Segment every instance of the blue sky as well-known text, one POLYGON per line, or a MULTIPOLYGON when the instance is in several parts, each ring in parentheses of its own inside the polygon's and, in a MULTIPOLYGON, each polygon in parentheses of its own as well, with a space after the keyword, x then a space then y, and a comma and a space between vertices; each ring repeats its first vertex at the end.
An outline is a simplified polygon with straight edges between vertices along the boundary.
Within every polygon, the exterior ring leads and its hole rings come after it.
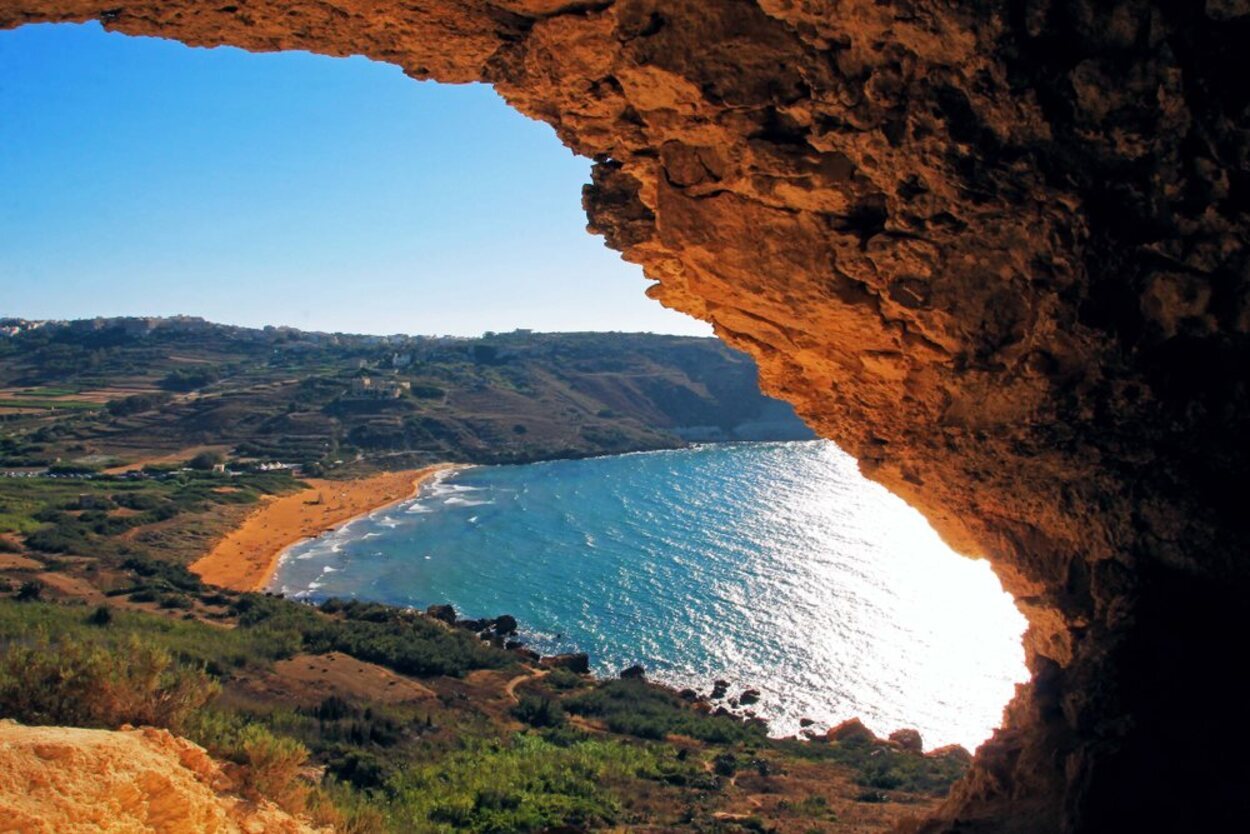
POLYGON ((550 128, 511 111, 486 85, 449 86, 415 82, 390 65, 296 53, 255 55, 228 48, 192 49, 175 42, 110 34, 91 24, 30 26, 0 33, 0 315, 46 318, 185 313, 242 325, 284 324, 313 329, 371 333, 477 333, 521 327, 549 330, 625 330, 709 334, 708 326, 646 300, 642 273, 586 232, 579 191, 589 179, 589 162, 564 149, 550 128))

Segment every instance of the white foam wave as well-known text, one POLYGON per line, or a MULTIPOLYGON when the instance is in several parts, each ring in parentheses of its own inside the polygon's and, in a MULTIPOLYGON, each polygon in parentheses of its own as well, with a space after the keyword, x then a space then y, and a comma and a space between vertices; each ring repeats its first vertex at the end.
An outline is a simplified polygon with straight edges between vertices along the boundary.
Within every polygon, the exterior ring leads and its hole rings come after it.
POLYGON ((462 498, 457 496, 453 496, 443 501, 444 505, 451 506, 458 506, 469 507, 487 505, 493 504, 493 501, 485 500, 477 500, 462 498))

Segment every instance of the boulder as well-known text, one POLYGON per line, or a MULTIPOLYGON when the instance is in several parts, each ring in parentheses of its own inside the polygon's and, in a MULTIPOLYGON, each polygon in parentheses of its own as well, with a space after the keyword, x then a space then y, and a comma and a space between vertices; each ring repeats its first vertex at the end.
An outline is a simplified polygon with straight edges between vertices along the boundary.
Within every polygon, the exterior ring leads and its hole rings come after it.
POLYGON ((739 697, 739 702, 744 706, 749 706, 759 702, 761 695, 759 690, 752 688, 748 688, 743 691, 739 697))
POLYGON ((955 744, 941 747, 929 752, 927 757, 937 759, 948 759, 959 762, 966 765, 972 762, 972 755, 967 749, 960 745, 955 744))
POLYGON ((426 615, 449 625, 454 625, 456 622, 456 612, 453 606, 449 604, 444 604, 440 605, 431 605, 426 610, 426 615))
POLYGON ((891 733, 888 738, 892 742, 902 749, 917 752, 923 752, 923 742, 921 734, 916 729, 905 729, 897 730, 891 733))
POLYGON ((516 619, 510 615, 505 614, 498 617, 494 623, 494 628, 497 634, 504 636, 512 635, 517 632, 518 624, 516 619))
POLYGON ((643 665, 639 664, 634 664, 618 672, 621 679, 645 679, 645 669, 643 665))
POLYGON ((867 728, 859 718, 851 718, 826 731, 826 739, 833 742, 846 743, 877 743, 879 740, 872 731, 867 728))
POLYGON ((710 697, 713 699, 719 699, 724 698, 728 691, 729 684, 726 680, 718 679, 713 682, 713 689, 710 697))
POLYGON ((542 658, 541 664, 549 668, 559 668, 579 674, 588 674, 590 670, 588 653, 568 653, 542 658))

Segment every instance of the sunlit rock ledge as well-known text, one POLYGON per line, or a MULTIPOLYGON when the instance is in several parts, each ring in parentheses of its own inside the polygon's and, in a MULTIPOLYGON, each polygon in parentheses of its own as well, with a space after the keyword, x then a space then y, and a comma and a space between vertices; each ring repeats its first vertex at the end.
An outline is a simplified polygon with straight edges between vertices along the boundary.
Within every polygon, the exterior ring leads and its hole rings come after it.
POLYGON ((229 833, 262 831, 274 834, 323 834, 331 829, 314 827, 308 820, 291 816, 266 800, 250 801, 240 796, 232 779, 202 748, 165 730, 147 728, 113 731, 55 727, 30 727, 0 719, 0 815, 6 830, 29 832, 80 832, 140 830, 229 833))

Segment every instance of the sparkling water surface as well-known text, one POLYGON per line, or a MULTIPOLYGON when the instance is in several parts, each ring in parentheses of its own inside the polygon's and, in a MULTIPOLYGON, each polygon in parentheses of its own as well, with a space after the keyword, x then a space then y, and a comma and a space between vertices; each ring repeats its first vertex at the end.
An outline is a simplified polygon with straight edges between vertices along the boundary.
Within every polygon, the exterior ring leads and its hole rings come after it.
POLYGON ((853 460, 828 441, 723 445, 516 466, 470 468, 435 479, 413 500, 373 514, 287 551, 272 588, 302 598, 353 597, 421 607, 447 601, 467 618, 514 614, 530 647, 544 653, 587 651, 600 675, 642 662, 652 679, 707 691, 714 677, 731 681, 731 695, 748 685, 762 691, 757 710, 776 735, 793 734, 804 716, 824 726, 855 715, 880 734, 907 726, 921 730, 927 748, 956 742, 973 749, 996 728, 1016 682, 1027 679, 1020 640, 1025 624, 987 564, 951 553, 920 515, 883 488, 862 478, 853 460))

